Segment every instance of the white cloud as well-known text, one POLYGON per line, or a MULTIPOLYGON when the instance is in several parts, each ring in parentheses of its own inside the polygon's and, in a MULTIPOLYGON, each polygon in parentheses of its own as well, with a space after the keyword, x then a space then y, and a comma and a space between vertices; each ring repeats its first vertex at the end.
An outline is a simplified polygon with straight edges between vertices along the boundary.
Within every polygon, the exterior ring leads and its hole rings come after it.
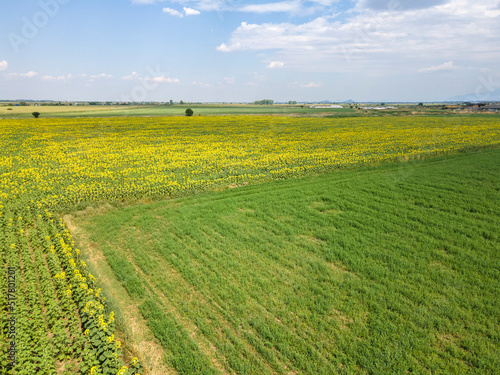
POLYGON ((320 17, 313 21, 305 24, 299 25, 288 23, 275 24, 271 23, 260 24, 250 24, 243 22, 232 34, 229 44, 223 43, 216 49, 223 52, 229 52, 241 50, 291 49, 302 48, 306 47, 312 49, 312 45, 323 44, 328 44, 334 42, 335 38, 333 34, 334 26, 329 24, 327 19, 320 17))
POLYGON ((113 78, 113 76, 108 74, 102 73, 101 74, 95 75, 91 75, 90 77, 94 79, 97 78, 113 78))
POLYGON ((284 12, 297 12, 302 9, 301 2, 299 1, 284 1, 280 2, 261 4, 250 4, 246 5, 236 8, 237 11, 244 12, 261 13, 284 12))
POLYGON ((311 71, 336 72, 357 71, 364 69, 361 73, 376 72, 415 72, 423 66, 431 66, 437 55, 445 61, 459 61, 466 66, 478 68, 491 65, 500 60, 500 28, 500 10, 489 0, 451 0, 441 5, 419 9, 410 9, 397 12, 374 12, 370 10, 359 10, 347 13, 348 18, 319 17, 309 22, 300 24, 288 23, 273 23, 253 24, 244 22, 234 31, 228 41, 215 48, 221 52, 231 52, 247 50, 260 51, 269 51, 289 68, 311 71))
MULTIPOLYGON (((230 2, 226 0, 197 0, 195 1, 190 1, 195 3, 196 4, 196 8, 206 11, 217 11, 228 10, 230 7, 230 2)), ((189 1, 178 0, 181 2, 187 2, 189 1)))
POLYGON ((370 9, 374 10, 389 11, 401 11, 413 9, 419 9, 428 8, 444 4, 450 2, 450 0, 360 0, 357 7, 370 9))
POLYGON ((184 7, 183 10, 186 16, 195 15, 200 15, 201 13, 201 12, 195 9, 191 8, 184 7))
POLYGON ((266 67, 271 69, 276 68, 282 68, 286 65, 283 62, 279 61, 274 61, 272 62, 266 67))
POLYGON ((1 61, 0 62, 0 71, 6 70, 8 67, 8 62, 5 60, 1 61))
POLYGON ((165 7, 167 8, 163 8, 163 12, 177 17, 182 18, 185 16, 199 15, 202 13, 196 9, 184 7, 182 12, 176 10, 171 8, 165 7))
MULTIPOLYGON (((283 12, 298 14, 311 14, 316 11, 331 7, 333 3, 340 1, 338 0, 288 0, 264 3, 253 3, 242 5, 243 1, 223 0, 173 0, 169 3, 193 4, 196 9, 187 7, 184 8, 184 13, 168 7, 166 13, 173 11, 172 15, 180 17, 191 15, 196 15, 200 14, 198 9, 205 11, 230 12, 264 13, 283 12)), ((145 5, 165 2, 165 0, 131 0, 132 3, 145 5)))
POLYGON ((132 72, 130 75, 122 77, 123 80, 126 80, 139 79, 140 77, 137 72, 132 72))
POLYGON ((184 16, 183 13, 180 12, 174 9, 173 9, 166 7, 164 9, 163 7, 163 12, 169 14, 173 16, 176 16, 182 18, 184 16))
POLYGON ((14 77, 20 77, 31 78, 36 76, 40 73, 34 71, 30 71, 26 73, 10 73, 9 76, 14 77))
POLYGON ((310 1, 318 4, 324 6, 330 6, 334 3, 336 3, 340 1, 338 0, 310 0, 310 1))
POLYGON ((164 75, 155 76, 149 75, 148 75, 144 77, 140 75, 136 72, 132 72, 130 75, 122 77, 122 80, 135 80, 143 82, 164 83, 179 83, 180 81, 179 79, 175 78, 171 78, 164 75))
POLYGON ((433 66, 426 68, 419 69, 419 72, 424 73, 428 72, 443 71, 447 71, 457 69, 456 65, 455 67, 453 61, 449 61, 442 64, 435 66, 433 66))
POLYGON ((43 80, 50 81, 64 81, 73 78, 73 75, 71 74, 67 74, 69 75, 62 75, 58 76, 46 75, 42 77, 43 80))
POLYGON ((180 81, 180 80, 176 78, 172 78, 163 76, 159 76, 155 77, 147 78, 145 80, 158 83, 179 83, 180 81))
POLYGON ((230 52, 238 50, 243 49, 243 47, 241 43, 237 41, 233 41, 229 46, 225 43, 220 44, 222 45, 216 47, 217 50, 221 52, 230 52))

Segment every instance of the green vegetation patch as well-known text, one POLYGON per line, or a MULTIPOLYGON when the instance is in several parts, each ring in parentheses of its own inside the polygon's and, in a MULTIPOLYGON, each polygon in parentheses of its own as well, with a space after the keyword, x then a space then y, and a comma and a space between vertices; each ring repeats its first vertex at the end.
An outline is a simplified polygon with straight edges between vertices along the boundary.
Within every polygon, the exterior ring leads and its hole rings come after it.
POLYGON ((344 117, 359 116, 354 109, 348 107, 342 108, 312 108, 308 105, 263 105, 241 104, 178 104, 174 105, 106 105, 50 106, 32 106, 12 107, 0 106, 0 119, 28 119, 33 118, 32 112, 35 110, 40 112, 42 118, 78 118, 109 117, 156 116, 184 116, 187 108, 191 108, 194 112, 194 116, 217 115, 253 115, 257 114, 268 115, 329 115, 333 117, 344 117))
POLYGON ((245 186, 218 193, 208 193, 145 205, 122 207, 94 217, 80 217, 80 223, 104 254, 140 309, 150 328, 169 354, 167 360, 182 373, 295 374, 368 373, 372 374, 435 373, 458 374, 468 373, 493 374, 500 368, 500 250, 498 229, 500 225, 500 149, 490 149, 452 156, 331 173, 315 177, 245 186))

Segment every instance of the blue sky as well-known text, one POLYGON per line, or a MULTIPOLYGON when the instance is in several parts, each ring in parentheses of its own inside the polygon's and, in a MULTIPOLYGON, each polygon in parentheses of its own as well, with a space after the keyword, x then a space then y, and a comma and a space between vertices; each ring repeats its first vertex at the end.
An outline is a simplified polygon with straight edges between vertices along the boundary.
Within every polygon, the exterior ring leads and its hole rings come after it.
POLYGON ((443 100, 460 94, 475 93, 479 99, 500 88, 500 0, 286 0, 282 1, 198 0, 105 0, 1 0, 0 5, 0 99, 20 99, 154 101, 250 101, 267 98, 277 101, 343 101, 349 99, 360 101, 426 101, 443 100))

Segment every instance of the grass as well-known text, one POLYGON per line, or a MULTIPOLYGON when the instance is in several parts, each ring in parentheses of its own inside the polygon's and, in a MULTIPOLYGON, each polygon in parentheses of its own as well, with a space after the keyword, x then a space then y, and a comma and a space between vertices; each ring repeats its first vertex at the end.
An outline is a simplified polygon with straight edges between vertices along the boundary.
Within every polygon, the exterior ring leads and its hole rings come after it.
POLYGON ((350 108, 334 109, 336 108, 308 108, 308 105, 301 106, 275 105, 234 105, 230 104, 222 105, 213 105, 186 104, 182 105, 126 106, 19 106, 0 106, 0 119, 24 119, 33 118, 32 112, 37 111, 41 113, 40 118, 67 118, 90 117, 118 117, 141 116, 184 116, 186 108, 192 108, 195 116, 202 115, 233 115, 256 114, 281 115, 295 114, 296 115, 323 115, 327 114, 336 117, 344 117, 357 116, 354 110, 350 108))
POLYGON ((132 105, 128 106, 118 105, 96 105, 58 106, 45 105, 41 106, 9 106, 0 104, 0 119, 33 119, 32 112, 37 111, 41 113, 40 118, 83 118, 104 117, 165 116, 184 116, 187 108, 193 109, 195 116, 234 115, 283 115, 306 116, 317 116, 334 118, 359 117, 414 116, 493 116, 498 117, 498 115, 490 114, 474 114, 452 110, 444 110, 439 106, 430 106, 422 107, 414 105, 397 105, 395 109, 377 110, 362 108, 366 105, 359 105, 357 109, 346 106, 342 108, 309 108, 309 104, 301 105, 284 105, 220 104, 146 105, 132 105))
POLYGON ((166 362, 181 374, 323 374, 350 373, 388 374, 425 373, 461 374, 465 373, 494 374, 500 366, 499 299, 500 283, 499 210, 500 150, 496 148, 451 156, 330 173, 318 176, 241 187, 219 193, 208 193, 153 203, 115 208, 98 215, 74 214, 75 223, 104 255, 116 277, 127 290, 129 302, 139 308, 150 329, 164 348, 166 362))
MULTIPOLYGON (((33 119, 32 112, 36 111, 41 113, 41 118, 50 117, 87 117, 103 113, 123 110, 123 106, 44 106, 33 106, 0 106, 0 119, 33 119)), ((137 107, 131 107, 132 110, 137 107)))

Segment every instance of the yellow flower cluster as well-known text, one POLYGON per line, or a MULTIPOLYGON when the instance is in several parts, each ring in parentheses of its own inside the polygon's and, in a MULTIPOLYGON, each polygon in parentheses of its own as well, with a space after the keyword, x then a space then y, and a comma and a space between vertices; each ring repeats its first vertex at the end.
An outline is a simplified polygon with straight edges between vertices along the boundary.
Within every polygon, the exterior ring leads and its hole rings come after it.
MULTIPOLYGON (((346 166, 398 159, 404 160, 432 154, 445 153, 469 147, 494 145, 500 142, 499 122, 496 118, 464 117, 422 117, 416 118, 400 117, 334 119, 251 116, 198 117, 191 122, 177 117, 159 118, 129 118, 103 119, 74 119, 4 120, 0 132, 0 203, 22 199, 26 201, 23 207, 49 208, 54 205, 71 205, 82 202, 175 194, 182 191, 224 186, 247 181, 286 177, 306 172, 333 169, 346 166)), ((52 221, 52 212, 42 211, 44 218, 52 221)))
POLYGON ((66 275, 65 272, 60 272, 62 273, 59 273, 55 275, 54 274, 54 278, 64 279, 66 275))
MULTIPOLYGON (((100 302, 96 301, 91 301, 87 302, 83 310, 83 312, 88 313, 92 316, 104 310, 104 307, 100 302)), ((99 322, 103 322, 103 316, 101 313, 99 320, 99 322)))
POLYGON ((102 314, 101 314, 98 319, 99 325, 100 323, 100 328, 105 331, 107 330, 108 326, 108 325, 105 321, 102 314))

